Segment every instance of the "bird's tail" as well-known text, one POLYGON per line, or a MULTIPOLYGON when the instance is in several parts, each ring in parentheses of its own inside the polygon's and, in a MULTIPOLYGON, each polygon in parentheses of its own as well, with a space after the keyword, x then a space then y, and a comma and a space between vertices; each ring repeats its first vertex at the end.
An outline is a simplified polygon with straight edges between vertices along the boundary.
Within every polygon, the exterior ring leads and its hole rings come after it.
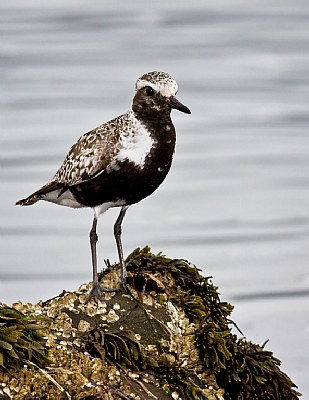
POLYGON ((48 193, 52 192, 59 189, 62 191, 66 191, 66 186, 63 184, 59 182, 55 181, 51 181, 35 192, 31 194, 31 195, 24 199, 18 200, 15 205, 28 206, 35 204, 35 203, 40 200, 44 200, 44 199, 48 193))
POLYGON ((15 203, 16 205, 25 206, 29 206, 34 204, 41 199, 36 196, 31 195, 31 196, 27 197, 29 198, 19 200, 15 203))

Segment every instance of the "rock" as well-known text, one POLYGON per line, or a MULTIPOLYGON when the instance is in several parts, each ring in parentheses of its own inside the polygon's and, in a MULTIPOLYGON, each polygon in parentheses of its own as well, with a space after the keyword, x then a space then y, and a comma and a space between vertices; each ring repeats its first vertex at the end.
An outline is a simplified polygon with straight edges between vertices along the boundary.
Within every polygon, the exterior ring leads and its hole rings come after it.
MULTIPOLYGON (((34 305, 17 302, 11 308, 4 305, 0 306, 0 399, 161 399, 298 399, 300 394, 292 388, 296 386, 279 368, 280 362, 261 346, 253 344, 231 333, 231 322, 229 318, 233 308, 230 304, 220 301, 217 289, 208 277, 202 277, 196 267, 184 260, 166 258, 160 254, 154 256, 147 247, 141 250, 137 248, 126 260, 129 273, 127 288, 124 292, 106 293, 104 302, 92 300, 85 306, 87 290, 81 288, 73 293, 63 292, 60 296, 34 305)), ((109 287, 117 286, 118 265, 109 266, 101 276, 102 285, 109 287)))

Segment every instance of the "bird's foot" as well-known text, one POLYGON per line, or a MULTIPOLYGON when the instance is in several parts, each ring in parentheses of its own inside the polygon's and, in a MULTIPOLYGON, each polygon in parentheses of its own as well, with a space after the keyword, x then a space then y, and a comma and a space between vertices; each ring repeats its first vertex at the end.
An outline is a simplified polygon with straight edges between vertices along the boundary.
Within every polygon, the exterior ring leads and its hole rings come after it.
POLYGON ((120 290, 119 288, 114 289, 110 288, 106 288, 102 286, 97 282, 98 283, 93 283, 93 285, 86 299, 84 304, 90 303, 89 302, 90 300, 95 297, 101 301, 104 301, 103 293, 107 293, 116 292, 120 290))

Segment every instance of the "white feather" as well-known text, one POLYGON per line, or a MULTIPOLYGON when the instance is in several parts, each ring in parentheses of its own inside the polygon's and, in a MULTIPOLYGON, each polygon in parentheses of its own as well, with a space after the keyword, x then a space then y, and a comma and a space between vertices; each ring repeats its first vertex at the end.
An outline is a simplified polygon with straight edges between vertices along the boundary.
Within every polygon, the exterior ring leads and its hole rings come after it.
MULTIPOLYGON (((144 167, 145 160, 151 149, 154 144, 154 140, 151 136, 150 132, 146 129, 140 121, 136 119, 134 126, 134 132, 126 132, 121 136, 120 141, 120 151, 116 156, 114 162, 116 168, 117 163, 127 160, 142 168, 144 167)), ((113 166, 111 164, 111 169, 113 169, 113 166)))

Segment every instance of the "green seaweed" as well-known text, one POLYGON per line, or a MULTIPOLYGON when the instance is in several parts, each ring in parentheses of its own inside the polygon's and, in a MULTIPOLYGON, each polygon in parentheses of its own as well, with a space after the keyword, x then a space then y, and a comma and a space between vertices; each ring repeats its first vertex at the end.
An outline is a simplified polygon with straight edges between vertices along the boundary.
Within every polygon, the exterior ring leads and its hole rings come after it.
POLYGON ((201 388, 207 387, 207 383, 203 381, 193 369, 182 367, 175 358, 168 353, 163 353, 155 359, 147 355, 143 345, 137 340, 131 332, 119 332, 111 333, 105 332, 100 328, 96 328, 84 336, 83 340, 84 344, 84 348, 91 356, 100 358, 106 361, 111 365, 115 365, 135 371, 146 371, 160 381, 161 387, 169 394, 177 390, 184 399, 192 400, 207 399, 207 397, 201 388))
POLYGON ((225 388, 225 400, 243 400, 248 399, 259 400, 295 400, 299 398, 300 394, 293 389, 295 386, 288 376, 279 369, 280 361, 272 355, 273 353, 264 349, 265 345, 260 346, 242 338, 235 341, 232 350, 233 356, 226 364, 225 369, 222 369, 217 375, 218 384, 225 388))
POLYGON ((198 375, 194 371, 189 368, 185 368, 181 366, 178 362, 173 360, 171 361, 168 355, 162 354, 159 358, 159 364, 154 370, 156 378, 160 380, 161 384, 164 389, 164 383, 167 383, 166 391, 170 392, 171 390, 179 392, 180 396, 184 399, 193 400, 208 399, 208 396, 203 392, 203 388, 207 387, 207 383, 200 379, 198 375))
MULTIPOLYGON (((51 345, 49 352, 53 362, 53 375, 58 386, 45 382, 46 374, 41 377, 50 398, 59 398, 59 387, 67 391, 77 399, 117 398, 130 399, 135 397, 169 399, 178 395, 183 399, 193 400, 204 399, 222 399, 231 400, 297 400, 300 395, 295 389, 294 383, 279 369, 280 361, 262 346, 250 342, 232 333, 232 322, 230 318, 233 308, 231 304, 221 301, 218 289, 212 282, 211 277, 203 277, 195 266, 182 259, 170 259, 161 254, 152 254, 149 247, 134 250, 126 260, 129 276, 127 280, 128 287, 125 292, 118 292, 105 302, 105 307, 90 305, 86 308, 82 305, 85 295, 81 292, 66 294, 50 303, 45 301, 42 315, 56 315, 47 329, 51 345), (109 310, 114 310, 118 317, 108 321, 109 310), (67 377, 62 373, 64 369, 72 370, 72 374, 67 377), (83 384, 89 380, 91 386, 83 384)), ((30 317, 12 308, 0 304, 0 371, 8 384, 13 374, 10 370, 18 371, 24 363, 34 364, 42 368, 48 363, 47 353, 39 323, 42 318, 30 317)), ((24 377, 30 398, 34 398, 32 369, 28 367, 24 377)), ((106 262, 108 268, 100 275, 105 275, 120 267, 106 262)), ((19 377, 23 371, 15 375, 15 387, 20 383, 19 377)), ((31 312, 36 315, 36 307, 30 307, 31 312)))
MULTIPOLYGON (((225 399, 230 400, 257 399, 264 400, 296 400, 302 395, 293 389, 297 387, 284 372, 279 369, 280 362, 270 351, 266 351, 263 346, 251 343, 244 338, 239 339, 236 335, 232 334, 230 325, 235 324, 228 318, 233 310, 233 306, 221 300, 216 286, 211 283, 210 278, 201 276, 196 268, 184 260, 173 260, 165 257, 160 253, 156 255, 152 254, 148 246, 141 250, 136 248, 127 259, 128 269, 134 273, 152 272, 161 274, 163 282, 165 275, 169 281, 170 274, 175 281, 175 285, 167 285, 167 291, 172 302, 183 308, 187 316, 196 326, 196 343, 202 363, 211 371, 215 373, 217 382, 225 391, 225 399)), ((180 376, 176 374, 179 378, 177 382, 181 384, 180 376)))
POLYGON ((40 331, 41 326, 37 324, 37 319, 25 315, 13 308, 4 305, 0 305, 0 369, 7 370, 11 369, 15 371, 19 370, 28 360, 40 367, 44 367, 48 362, 47 351, 45 347, 43 337, 40 331))
POLYGON ((113 365, 119 365, 123 367, 128 368, 134 371, 138 371, 145 368, 147 363, 143 347, 134 337, 131 331, 113 333, 107 332, 100 328, 92 329, 87 335, 84 336, 85 350, 94 357, 98 357, 108 362, 113 365))

